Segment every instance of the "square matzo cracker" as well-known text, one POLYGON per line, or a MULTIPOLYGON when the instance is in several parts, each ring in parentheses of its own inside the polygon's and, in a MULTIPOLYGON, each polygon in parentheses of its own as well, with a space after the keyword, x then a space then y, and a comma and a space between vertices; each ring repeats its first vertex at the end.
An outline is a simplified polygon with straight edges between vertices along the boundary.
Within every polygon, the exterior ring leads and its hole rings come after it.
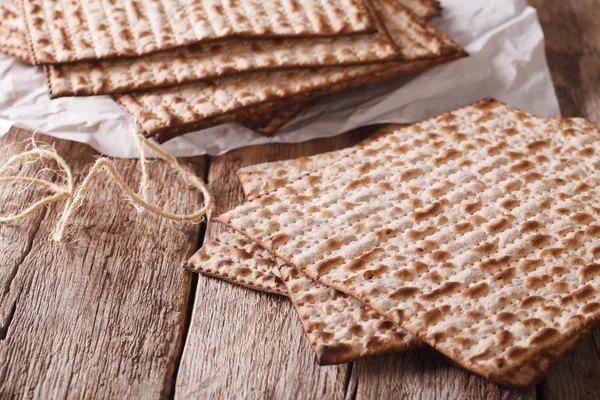
POLYGON ((220 220, 255 240, 314 279, 352 295, 419 337, 464 367, 490 378, 501 380, 550 347, 562 343, 588 325, 600 312, 597 291, 600 281, 600 267, 597 263, 600 209, 594 203, 598 178, 598 129, 583 119, 543 120, 493 100, 486 100, 385 136, 353 152, 337 162, 221 216, 220 220))
POLYGON ((114 0, 106 2, 101 0, 21 0, 31 43, 32 55, 36 63, 60 63, 85 60, 94 60, 125 56, 136 56, 211 40, 241 37, 265 38, 279 37, 327 36, 372 31, 373 21, 362 0, 234 0, 201 1, 189 0, 114 0))
MULTIPOLYGON (((297 312, 308 339, 320 365, 328 365, 354 361, 361 358, 385 353, 415 350, 423 346, 423 342, 373 311, 358 301, 336 290, 311 280, 302 273, 279 261, 280 269, 277 262, 263 249, 254 242, 239 234, 225 231, 216 238, 205 244, 190 260, 187 267, 191 271, 226 280, 252 289, 289 296, 297 312)), ((533 359, 515 373, 504 378, 500 383, 513 387, 527 387, 535 384, 545 376, 552 366, 589 334, 590 330, 586 329, 568 341, 533 359)))

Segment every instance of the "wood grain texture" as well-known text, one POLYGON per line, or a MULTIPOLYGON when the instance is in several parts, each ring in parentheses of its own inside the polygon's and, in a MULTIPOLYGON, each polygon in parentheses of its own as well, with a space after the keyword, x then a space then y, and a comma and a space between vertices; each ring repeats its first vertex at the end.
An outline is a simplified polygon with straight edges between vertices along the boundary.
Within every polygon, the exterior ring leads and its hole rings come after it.
POLYGON ((592 335, 577 347, 574 351, 559 362, 551 372, 537 387, 540 399, 563 399, 567 400, 574 399, 600 399, 600 335, 597 329, 592 335))
POLYGON ((562 111, 563 117, 585 117, 598 125, 600 121, 600 56, 600 8, 597 0, 581 0, 574 2, 565 2, 557 0, 529 0, 529 3, 537 9, 545 36, 546 53, 549 66, 562 111))
MULTIPOLYGON (((83 207, 77 212, 67 243, 57 244, 49 239, 64 204, 54 204, 21 222, 0 226, 0 271, 3 333, 0 342, 0 398, 164 398, 172 391, 175 361, 181 351, 187 300, 189 296, 190 274, 180 267, 197 246, 198 225, 174 224, 146 214, 140 214, 128 203, 105 175, 100 175, 91 189, 83 207)), ((153 161, 151 174, 156 202, 166 204, 175 199, 181 212, 193 212, 199 197, 176 178, 176 173, 153 161)), ((82 144, 47 138, 70 165, 78 182, 82 180, 97 155, 91 148, 82 144)), ((4 157, 23 148, 23 140, 32 137, 30 132, 14 130, 0 139, 4 157)), ((139 174, 136 160, 117 160, 117 166, 129 184, 137 184, 139 174)), ((15 189, 3 187, 0 192, 0 204, 15 196, 15 189)), ((206 160, 198 157, 188 164, 201 174, 206 160)))
POLYGON ((391 398, 406 399, 473 399, 534 400, 536 397, 535 388, 525 392, 506 389, 473 374, 458 368, 432 350, 421 350, 412 352, 392 354, 360 360, 354 363, 349 391, 354 393, 352 398, 359 399, 391 398))

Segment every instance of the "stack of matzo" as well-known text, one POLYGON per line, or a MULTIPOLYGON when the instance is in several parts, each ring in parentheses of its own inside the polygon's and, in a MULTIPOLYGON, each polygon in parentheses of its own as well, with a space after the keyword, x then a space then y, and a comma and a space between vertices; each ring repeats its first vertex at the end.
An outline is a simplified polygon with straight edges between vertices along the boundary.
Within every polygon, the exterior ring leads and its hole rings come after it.
POLYGON ((544 120, 493 100, 486 100, 406 128, 395 128, 376 140, 342 151, 292 161, 264 164, 237 171, 249 201, 217 219, 233 228, 207 245, 189 261, 191 269, 244 285, 289 296, 295 306, 320 363, 346 362, 367 355, 431 346, 462 367, 500 383, 518 387, 529 386, 543 377, 553 363, 583 339, 600 313, 600 207, 597 202, 600 179, 600 130, 584 119, 544 120))
POLYGON ((426 23, 426 19, 438 14, 440 10, 437 0, 303 0, 265 1, 251 0, 206 2, 191 0, 118 0, 107 2, 100 0, 16 0, 0 8, 0 51, 37 65, 43 65, 51 97, 72 96, 111 95, 136 121, 143 132, 161 141, 189 132, 235 120, 263 134, 271 134, 303 110, 306 103, 340 90, 379 81, 440 64, 465 55, 461 47, 426 23))

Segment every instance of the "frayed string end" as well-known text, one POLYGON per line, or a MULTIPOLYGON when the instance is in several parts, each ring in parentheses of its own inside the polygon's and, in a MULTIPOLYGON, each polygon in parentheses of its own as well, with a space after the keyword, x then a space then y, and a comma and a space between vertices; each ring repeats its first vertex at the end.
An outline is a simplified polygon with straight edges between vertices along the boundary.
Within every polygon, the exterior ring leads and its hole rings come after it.
POLYGON ((176 158, 169 155, 152 142, 148 140, 136 128, 131 128, 130 132, 139 154, 139 160, 141 172, 140 188, 137 193, 129 187, 119 173, 113 161, 105 157, 98 158, 79 187, 75 191, 72 173, 66 161, 52 147, 39 147, 32 138, 32 149, 11 157, 0 169, 0 183, 4 182, 25 183, 45 188, 54 193, 36 202, 16 215, 0 216, 0 222, 13 222, 24 218, 42 207, 66 199, 65 207, 52 238, 55 242, 62 242, 77 210, 83 203, 93 180, 96 175, 103 171, 110 175, 133 205, 140 212, 147 211, 162 218, 175 221, 201 222, 206 214, 210 215, 212 207, 212 198, 204 182, 188 169, 180 165, 176 158), (179 214, 168 212, 153 204, 149 190, 150 184, 148 168, 148 162, 145 152, 146 148, 175 169, 186 183, 201 192, 203 197, 203 206, 191 214, 179 214), (44 158, 54 160, 65 175, 67 181, 65 185, 60 185, 41 179, 14 175, 2 176, 13 171, 16 165, 26 162, 37 161, 44 158))

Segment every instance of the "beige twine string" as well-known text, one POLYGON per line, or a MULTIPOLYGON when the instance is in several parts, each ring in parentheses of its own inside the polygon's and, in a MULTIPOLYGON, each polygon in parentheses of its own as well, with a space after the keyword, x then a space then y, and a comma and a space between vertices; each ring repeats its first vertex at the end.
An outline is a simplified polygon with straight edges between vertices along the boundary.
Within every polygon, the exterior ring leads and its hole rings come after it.
POLYGON ((32 138, 33 149, 11 157, 0 170, 0 183, 7 182, 25 183, 43 187, 55 193, 34 203, 20 213, 8 216, 0 216, 0 222, 9 222, 19 220, 26 217, 43 206, 66 199, 65 209, 57 225, 53 238, 57 243, 62 241, 77 209, 81 206, 96 175, 102 171, 106 171, 114 180, 138 211, 146 210, 156 215, 169 220, 178 221, 201 222, 205 215, 209 218, 212 205, 212 198, 204 182, 185 167, 181 166, 177 160, 145 138, 135 129, 131 129, 134 143, 140 155, 139 159, 141 171, 140 191, 136 194, 126 183, 111 160, 105 157, 99 157, 75 192, 71 170, 63 158, 58 154, 54 148, 39 148, 32 138), (179 173, 185 183, 197 189, 202 193, 204 206, 192 214, 177 214, 166 211, 152 204, 149 189, 148 161, 145 154, 146 147, 159 158, 163 160, 179 173), (42 179, 14 175, 3 176, 18 164, 29 161, 37 161, 44 158, 54 160, 66 175, 66 185, 61 186, 42 179))

